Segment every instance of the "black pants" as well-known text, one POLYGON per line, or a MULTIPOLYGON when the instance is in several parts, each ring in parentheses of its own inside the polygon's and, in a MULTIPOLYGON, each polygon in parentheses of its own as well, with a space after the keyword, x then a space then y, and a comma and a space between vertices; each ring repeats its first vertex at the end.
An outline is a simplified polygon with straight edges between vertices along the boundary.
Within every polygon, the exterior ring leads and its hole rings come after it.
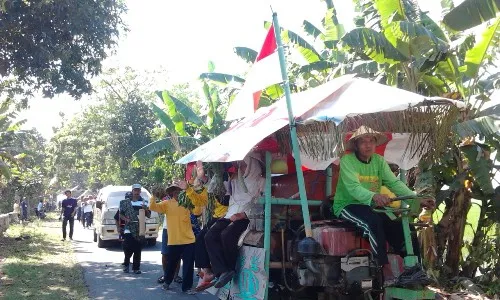
MULTIPOLYGON (((402 256, 406 255, 404 235, 401 219, 391 220, 386 214, 374 212, 369 205, 349 205, 341 211, 340 217, 349 221, 354 224, 357 228, 363 230, 364 235, 368 237, 369 242, 375 257, 380 265, 388 264, 388 259, 386 245, 387 242, 393 247, 395 252, 402 256)), ((412 241, 414 254, 420 258, 420 252, 418 240, 416 236, 412 234, 412 241)), ((412 226, 411 228, 412 232, 415 230, 412 226)))
POLYGON ((209 268, 211 267, 210 260, 207 250, 205 242, 205 237, 209 229, 215 224, 218 219, 212 218, 196 237, 195 261, 195 264, 197 268, 209 268))
POLYGON ((133 254, 133 263, 132 270, 140 270, 141 255, 142 249, 142 243, 138 240, 133 237, 131 233, 129 233, 124 234, 123 248, 125 256, 124 262, 125 266, 129 266, 130 264, 130 260, 133 254))
POLYGON ((70 226, 69 234, 69 238, 72 239, 73 235, 74 221, 74 217, 65 217, 63 218, 62 231, 63 235, 63 239, 66 239, 66 230, 67 224, 69 221, 69 228, 70 226))
POLYGON ((229 219, 221 218, 209 229, 205 237, 205 242, 214 274, 218 276, 222 273, 235 270, 238 254, 239 256, 238 246, 238 242, 241 235, 247 228, 249 223, 249 219, 245 219, 232 222, 229 219))
POLYGON ((182 291, 186 292, 192 288, 193 284, 194 267, 195 249, 195 243, 190 244, 180 245, 168 245, 167 267, 164 275, 165 283, 171 284, 174 278, 174 274, 182 257, 182 272, 183 278, 182 287, 182 291))
POLYGON ((92 224, 92 212, 88 212, 84 213, 84 227, 87 226, 85 227, 90 227, 92 224))

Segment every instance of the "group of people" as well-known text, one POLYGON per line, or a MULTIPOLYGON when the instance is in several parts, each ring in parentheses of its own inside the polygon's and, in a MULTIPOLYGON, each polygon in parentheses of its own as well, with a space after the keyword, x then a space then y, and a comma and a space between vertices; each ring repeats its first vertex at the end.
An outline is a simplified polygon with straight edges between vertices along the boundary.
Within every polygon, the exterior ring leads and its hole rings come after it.
MULTIPOLYGON (((224 179, 225 195, 213 194, 215 182, 207 180, 201 161, 196 164, 196 178, 191 182, 176 180, 165 190, 153 193, 153 197, 148 202, 140 196, 142 185, 134 184, 126 199, 121 201, 116 218, 123 235, 124 263, 124 272, 130 272, 130 261, 133 255, 132 271, 136 274, 140 274, 141 251, 144 237, 140 235, 139 214, 142 209, 147 218, 152 210, 165 215, 162 251, 163 276, 157 281, 163 283, 163 288, 169 290, 182 259, 182 292, 198 292, 212 286, 220 288, 227 284, 234 277, 238 252, 238 240, 249 224, 248 213, 264 191, 263 160, 259 153, 250 153, 241 161, 232 163, 224 168, 228 176, 224 179), (211 219, 202 230, 198 230, 192 221, 208 203, 210 193, 217 198, 211 219), (194 207, 191 211, 179 203, 180 193, 185 193, 194 207), (199 274, 202 280, 193 291, 193 278, 195 266, 200 270, 199 274)), ((375 147, 385 142, 385 135, 381 134, 363 126, 355 132, 347 142, 347 148, 351 153, 344 155, 340 161, 340 174, 334 199, 333 214, 351 223, 362 231, 369 241, 374 255, 381 268, 388 269, 388 262, 386 245, 387 241, 399 253, 405 255, 403 230, 400 220, 392 220, 381 214, 375 213, 371 208, 388 206, 391 202, 390 197, 380 192, 383 186, 398 196, 415 195, 403 182, 396 177, 383 157, 375 153, 375 147)), ((70 240, 73 232, 72 218, 75 212, 71 208, 76 206, 76 200, 70 199, 71 191, 66 191, 68 199, 63 201, 63 240, 66 236, 65 221, 70 223, 70 240)), ((434 208, 434 199, 429 198, 421 200, 421 207, 434 208)), ((414 278, 416 273, 421 274, 421 269, 415 268, 404 275, 414 278)), ((414 241, 414 253, 419 254, 418 243, 414 241)))
POLYGON ((216 181, 207 179, 201 162, 196 163, 196 176, 189 182, 177 179, 164 190, 155 192, 149 202, 140 197, 141 187, 138 183, 132 186, 132 195, 120 202, 119 210, 116 217, 119 228, 123 234, 124 264, 124 272, 130 273, 130 260, 133 255, 132 273, 141 274, 140 266, 142 242, 144 238, 139 235, 139 210, 144 210, 145 216, 149 216, 152 210, 165 215, 162 244, 162 256, 163 274, 158 280, 167 291, 175 279, 182 259, 182 279, 175 281, 182 282, 182 292, 198 292, 212 286, 219 288, 228 283, 234 275, 238 253, 238 242, 241 235, 248 227, 249 221, 246 214, 263 192, 264 184, 262 157, 257 153, 252 153, 242 161, 227 165, 226 174, 223 182, 226 192, 221 194, 215 194, 216 181), (209 202, 209 195, 216 197, 211 217, 203 228, 199 228, 198 218, 209 202), (179 204, 179 196, 183 192, 195 208, 189 209, 179 204), (200 272, 201 282, 196 288, 192 290, 195 265, 200 272))
POLYGON ((83 227, 85 228, 89 228, 92 226, 93 222, 93 205, 95 202, 96 197, 94 196, 81 196, 80 199, 80 203, 77 208, 76 216, 78 221, 81 221, 83 227))

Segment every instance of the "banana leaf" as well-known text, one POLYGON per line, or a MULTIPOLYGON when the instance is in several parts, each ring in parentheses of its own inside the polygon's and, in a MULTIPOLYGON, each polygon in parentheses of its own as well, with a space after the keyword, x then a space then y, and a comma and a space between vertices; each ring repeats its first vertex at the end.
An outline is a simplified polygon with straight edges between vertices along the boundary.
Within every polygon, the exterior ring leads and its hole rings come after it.
POLYGON ((11 173, 9 165, 4 162, 4 161, 0 159, 0 175, 6 178, 6 179, 10 179, 11 177, 11 173))
POLYGON ((258 53, 258 52, 252 49, 245 47, 235 47, 234 50, 237 55, 244 60, 249 63, 254 63, 257 57, 258 53))
POLYGON ((331 8, 327 10, 325 18, 323 20, 323 25, 325 29, 325 33, 321 36, 324 42, 326 47, 330 49, 334 49, 341 37, 345 34, 345 30, 342 24, 339 24, 337 19, 336 14, 335 8, 331 8))
POLYGON ((375 61, 380 64, 388 63, 389 64, 393 64, 409 60, 404 55, 395 48, 383 34, 372 29, 368 28, 355 28, 342 37, 341 40, 343 47, 348 50, 352 50, 366 55, 375 61))
POLYGON ((322 71, 335 67, 335 64, 329 61, 327 61, 321 60, 323 61, 318 61, 313 63, 302 66, 299 70, 302 73, 309 73, 313 71, 322 71))
POLYGON ((466 0, 446 14, 443 19, 444 24, 453 30, 458 31, 463 31, 474 27, 481 24, 486 21, 495 18, 500 10, 500 0, 466 0))
POLYGON ((135 160, 140 161, 144 161, 152 158, 159 153, 165 151, 189 151, 199 146, 200 142, 198 139, 188 136, 182 136, 173 138, 171 137, 159 140, 151 143, 143 147, 138 150, 132 155, 135 160))
MULTIPOLYGON (((281 36, 283 43, 290 43, 294 45, 302 56, 305 58, 308 63, 312 63, 321 60, 321 56, 320 55, 311 44, 295 32, 281 28, 281 36)), ((268 30, 272 24, 270 21, 265 21, 264 26, 268 30)))
MULTIPOLYGON (((187 122, 190 122, 199 126, 203 125, 203 120, 187 105, 184 102, 177 98, 169 94, 168 95, 170 98, 174 103, 176 108, 176 111, 183 116, 187 122)), ((163 96, 163 92, 157 90, 156 94, 164 101, 163 96)))
POLYGON ((211 80, 215 82, 226 84, 228 84, 232 82, 244 83, 245 79, 242 78, 235 75, 226 74, 222 73, 202 73, 199 78, 202 79, 206 79, 211 80))
POLYGON ((482 151, 480 146, 475 145, 461 147, 461 150, 465 155, 468 161, 470 169, 474 178, 474 180, 479 186, 484 194, 489 195, 493 195, 494 191, 492 184, 492 180, 491 173, 492 166, 491 161, 486 159, 481 155, 480 151, 482 151))
POLYGON ((173 133, 175 132, 175 126, 173 122, 167 114, 163 110, 153 103, 152 102, 151 107, 154 113, 164 125, 166 128, 168 132, 173 133))
POLYGON ((490 136, 494 134, 497 134, 500 129, 500 118, 493 116, 483 116, 474 119, 465 121, 454 125, 453 128, 456 133, 462 138, 473 137, 477 135, 482 136, 490 136))
POLYGON ((374 5, 377 10, 379 15, 382 28, 386 28, 391 22, 396 21, 401 21, 405 19, 405 13, 403 4, 401 0, 375 0, 374 5))
POLYGON ((185 130, 185 125, 186 121, 183 115, 179 114, 177 110, 176 106, 173 100, 168 93, 169 92, 163 91, 162 94, 162 98, 166 107, 167 112, 175 127, 175 131, 181 136, 187 136, 187 134, 185 130))
POLYGON ((480 68, 483 64, 487 56, 489 47, 491 46, 498 47, 500 42, 500 16, 493 24, 486 28, 486 30, 482 33, 482 37, 480 41, 476 43, 474 47, 466 52, 465 60, 465 64, 466 68, 464 72, 467 76, 471 78, 475 78, 478 74, 480 68))
POLYGON ((310 35, 312 35, 315 39, 324 34, 323 33, 323 32, 314 25, 308 21, 304 19, 302 28, 303 26, 304 31, 310 35))

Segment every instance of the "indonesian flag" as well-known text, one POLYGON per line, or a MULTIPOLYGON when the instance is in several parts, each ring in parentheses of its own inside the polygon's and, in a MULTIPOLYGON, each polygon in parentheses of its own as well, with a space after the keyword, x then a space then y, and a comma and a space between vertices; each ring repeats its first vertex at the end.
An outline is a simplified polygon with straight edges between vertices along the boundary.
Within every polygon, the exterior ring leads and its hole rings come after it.
POLYGON ((248 74, 244 85, 234 99, 228 109, 226 120, 229 121, 246 117, 253 114, 257 110, 262 90, 270 86, 283 81, 281 73, 279 58, 277 50, 276 40, 273 26, 270 26, 263 45, 256 59, 256 60, 248 74))

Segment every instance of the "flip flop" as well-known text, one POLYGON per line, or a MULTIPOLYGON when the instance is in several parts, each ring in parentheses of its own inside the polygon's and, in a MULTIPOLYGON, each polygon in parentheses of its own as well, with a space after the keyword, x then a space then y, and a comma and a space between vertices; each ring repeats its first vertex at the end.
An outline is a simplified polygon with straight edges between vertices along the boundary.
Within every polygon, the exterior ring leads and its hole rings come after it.
POLYGON ((162 276, 161 276, 157 279, 157 283, 160 284, 164 283, 165 281, 163 274, 162 276))
POLYGON ((192 289, 196 292, 201 292, 213 286, 214 286, 217 281, 217 280, 213 279, 215 280, 213 280, 209 282, 204 281, 199 285, 196 288, 192 289))

